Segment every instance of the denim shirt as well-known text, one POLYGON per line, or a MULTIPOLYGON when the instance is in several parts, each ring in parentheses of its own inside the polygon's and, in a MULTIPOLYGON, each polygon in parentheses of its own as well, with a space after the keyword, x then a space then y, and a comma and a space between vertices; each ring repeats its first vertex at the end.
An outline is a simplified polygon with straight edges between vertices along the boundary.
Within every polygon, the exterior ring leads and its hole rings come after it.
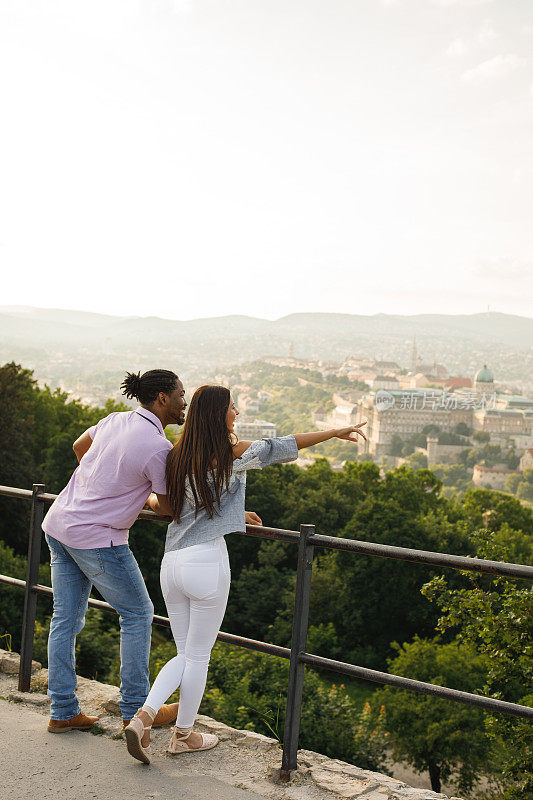
POLYGON ((252 442, 242 456, 234 460, 229 485, 221 494, 220 506, 210 520, 204 508, 200 509, 196 517, 195 506, 190 490, 186 489, 184 502, 179 522, 173 521, 168 527, 165 548, 165 552, 182 549, 189 546, 207 542, 233 532, 245 530, 245 499, 246 473, 248 469, 261 469, 271 464, 289 462, 298 459, 298 449, 294 436, 290 435, 284 437, 263 439, 252 442))

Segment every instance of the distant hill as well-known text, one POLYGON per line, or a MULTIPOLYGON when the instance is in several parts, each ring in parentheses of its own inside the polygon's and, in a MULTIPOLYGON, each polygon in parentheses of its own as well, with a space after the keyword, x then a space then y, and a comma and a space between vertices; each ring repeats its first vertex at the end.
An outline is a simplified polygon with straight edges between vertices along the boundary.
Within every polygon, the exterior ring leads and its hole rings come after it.
POLYGON ((523 390, 533 383, 533 318, 491 312, 469 315, 422 314, 418 315, 299 313, 286 316, 274 321, 239 315, 185 321, 148 317, 122 317, 77 311, 26 307, 0 307, 0 360, 14 359, 35 368, 38 376, 60 382, 68 364, 71 382, 77 376, 99 383, 97 376, 106 371, 119 372, 125 368, 144 367, 148 364, 172 363, 192 373, 238 363, 268 355, 287 355, 290 347, 297 357, 339 361, 350 355, 389 359, 409 367, 413 340, 416 336, 417 350, 425 363, 436 361, 444 364, 452 373, 472 375, 484 362, 490 365, 497 379, 511 381, 523 390))
MULTIPOLYGON (((326 313, 304 313, 292 314, 273 321, 239 315, 185 321, 164 319, 157 317, 122 317, 78 311, 0 306, 0 336, 2 340, 16 339, 30 345, 38 338, 43 346, 61 340, 103 341, 111 337, 119 344, 134 337, 138 341, 158 341, 165 335, 206 338, 264 336, 265 343, 312 337, 328 336, 331 348, 355 337, 400 338, 417 336, 420 341, 427 335, 431 338, 442 336, 490 341, 526 349, 533 347, 533 318, 490 312, 468 315, 449 315, 425 314, 408 316, 380 314, 370 316, 326 313)), ((301 356, 311 356, 310 351, 301 356)), ((329 347, 325 341, 321 347, 329 347)))
POLYGON ((518 346, 525 349, 533 347, 533 318, 502 314, 495 311, 470 315, 449 315, 427 314, 405 316, 399 315, 376 314, 371 316, 340 314, 317 314, 313 313, 293 314, 277 320, 275 324, 279 329, 292 330, 312 329, 330 333, 343 329, 344 334, 378 335, 395 337, 404 336, 416 337, 443 335, 461 338, 465 336, 518 346))

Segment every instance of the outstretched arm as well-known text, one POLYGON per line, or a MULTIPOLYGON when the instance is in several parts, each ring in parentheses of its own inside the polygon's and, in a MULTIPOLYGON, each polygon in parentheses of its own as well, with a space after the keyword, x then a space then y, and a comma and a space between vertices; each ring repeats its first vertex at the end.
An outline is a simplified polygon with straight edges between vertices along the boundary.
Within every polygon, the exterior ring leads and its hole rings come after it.
POLYGON ((234 462, 234 471, 241 472, 250 469, 261 469, 271 464, 293 461, 297 459, 299 450, 335 438, 355 442, 358 435, 367 440, 360 428, 365 425, 366 420, 353 426, 337 429, 298 434, 292 434, 279 438, 266 438, 252 442, 242 441, 233 446, 234 462))
POLYGON ((293 434, 299 451, 300 450, 315 445, 333 438, 337 438, 353 442, 357 441, 357 435, 361 436, 365 441, 366 438, 360 428, 366 424, 366 420, 354 426, 338 429, 332 429, 324 431, 320 431, 298 434, 293 434))

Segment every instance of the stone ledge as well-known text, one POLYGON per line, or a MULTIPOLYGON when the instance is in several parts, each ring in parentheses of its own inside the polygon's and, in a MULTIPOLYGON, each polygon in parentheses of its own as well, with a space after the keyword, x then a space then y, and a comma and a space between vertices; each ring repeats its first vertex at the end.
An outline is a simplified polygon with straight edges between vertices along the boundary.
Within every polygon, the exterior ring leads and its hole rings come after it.
MULTIPOLYGON (((19 654, 12 652, 0 649, 0 671, 12 675, 19 675, 20 658, 19 654)), ((33 674, 39 671, 42 665, 38 662, 32 660, 32 667, 31 672, 33 674)))
MULTIPOLYGON (((313 800, 420 800, 462 800, 429 790, 410 787, 405 783, 383 774, 362 769, 354 765, 303 749, 298 752, 298 769, 294 771, 289 784, 282 784, 279 779, 281 764, 280 744, 277 740, 249 730, 239 730, 204 715, 197 715, 196 724, 200 730, 216 733, 223 746, 232 748, 231 752, 248 761, 247 775, 252 767, 257 773, 249 788, 271 799, 290 800, 309 798, 313 800)), ((102 714, 98 724, 106 735, 118 737, 121 731, 118 687, 78 676, 78 696, 85 712, 102 714)), ((25 704, 44 714, 48 712, 49 699, 44 692, 47 685, 48 671, 33 661, 34 682, 39 691, 24 693, 16 690, 15 677, 18 672, 19 654, 0 650, 0 677, 7 690, 2 692, 9 701, 25 704)), ((161 732, 154 731, 157 740, 161 732)))

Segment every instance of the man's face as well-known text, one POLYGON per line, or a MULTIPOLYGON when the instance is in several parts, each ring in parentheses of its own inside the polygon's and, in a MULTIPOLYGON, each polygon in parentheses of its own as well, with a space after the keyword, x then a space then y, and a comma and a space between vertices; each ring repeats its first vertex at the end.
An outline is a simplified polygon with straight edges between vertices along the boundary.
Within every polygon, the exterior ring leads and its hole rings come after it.
POLYGON ((168 405, 167 412, 172 424, 183 425, 185 420, 185 408, 187 407, 187 403, 185 399, 185 391, 182 383, 178 380, 176 387, 168 396, 168 405))

